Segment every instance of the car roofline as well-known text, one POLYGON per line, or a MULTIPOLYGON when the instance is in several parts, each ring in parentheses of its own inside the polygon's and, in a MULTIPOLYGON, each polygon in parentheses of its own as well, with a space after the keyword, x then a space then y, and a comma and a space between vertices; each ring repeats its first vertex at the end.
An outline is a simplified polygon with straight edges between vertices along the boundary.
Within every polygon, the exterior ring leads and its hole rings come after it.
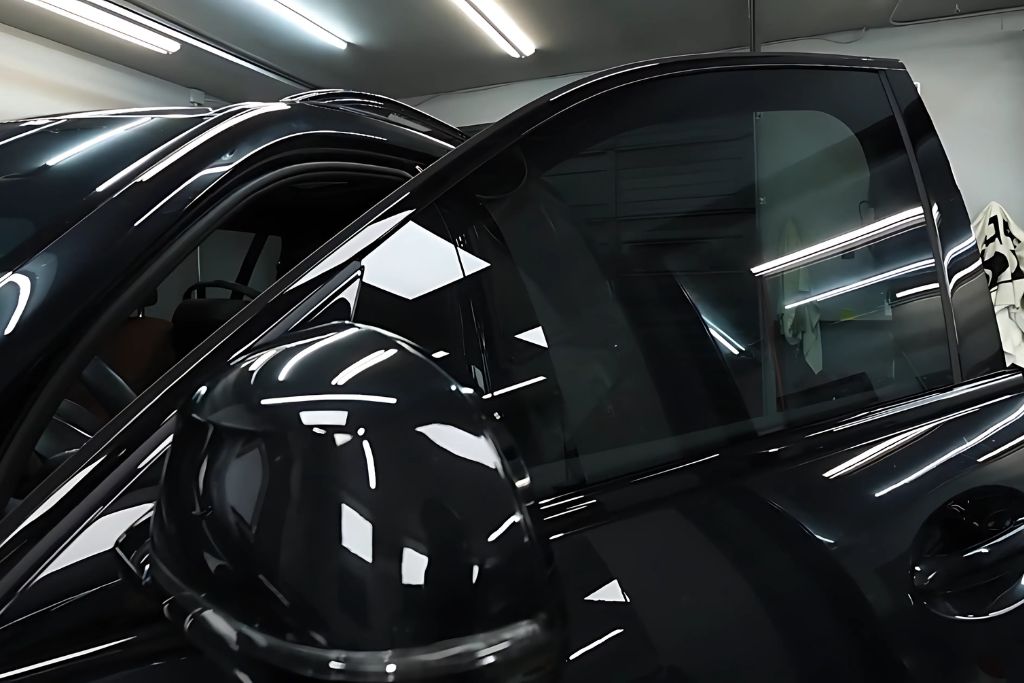
POLYGON ((630 73, 637 80, 683 71, 769 66, 885 70, 906 71, 905 65, 897 59, 829 54, 786 52, 753 53, 737 51, 701 53, 662 57, 629 63, 592 73, 562 86, 541 97, 540 101, 556 99, 567 93, 587 86, 598 81, 615 81, 621 74, 630 73))
POLYGON ((465 141, 469 137, 464 131, 415 107, 389 97, 369 92, 345 89, 321 89, 294 94, 282 99, 283 102, 315 104, 332 108, 353 110, 359 114, 377 116, 397 125, 422 133, 430 132, 443 135, 457 144, 465 141))

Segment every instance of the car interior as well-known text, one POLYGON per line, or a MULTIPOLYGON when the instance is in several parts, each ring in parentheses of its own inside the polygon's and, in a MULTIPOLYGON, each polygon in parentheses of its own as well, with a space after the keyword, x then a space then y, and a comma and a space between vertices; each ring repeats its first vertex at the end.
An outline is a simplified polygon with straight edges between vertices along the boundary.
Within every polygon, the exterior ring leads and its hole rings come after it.
POLYGON ((77 382, 71 386, 36 444, 35 455, 22 481, 14 503, 65 460, 112 417, 260 293, 399 184, 401 178, 350 174, 338 178, 300 181, 276 187, 251 200, 212 231, 136 307, 133 314, 106 333, 98 352, 83 370, 77 382))

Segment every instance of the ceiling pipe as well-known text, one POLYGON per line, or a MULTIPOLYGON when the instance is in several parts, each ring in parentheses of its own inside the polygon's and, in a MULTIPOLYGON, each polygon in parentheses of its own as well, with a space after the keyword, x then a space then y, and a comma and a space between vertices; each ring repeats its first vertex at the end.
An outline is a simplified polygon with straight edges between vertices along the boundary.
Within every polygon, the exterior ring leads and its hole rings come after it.
POLYGON ((1001 14, 1020 11, 1024 10, 1024 5, 1019 5, 1013 7, 989 10, 985 10, 963 13, 959 12, 959 3, 955 4, 956 13, 951 15, 914 20, 896 20, 895 16, 901 5, 904 0, 897 0, 889 18, 889 24, 893 26, 908 26, 919 25, 970 17, 976 17, 1001 14))
POLYGON ((756 0, 748 0, 748 20, 750 32, 749 45, 750 52, 757 53, 761 52, 761 45, 760 38, 758 34, 756 6, 756 0))

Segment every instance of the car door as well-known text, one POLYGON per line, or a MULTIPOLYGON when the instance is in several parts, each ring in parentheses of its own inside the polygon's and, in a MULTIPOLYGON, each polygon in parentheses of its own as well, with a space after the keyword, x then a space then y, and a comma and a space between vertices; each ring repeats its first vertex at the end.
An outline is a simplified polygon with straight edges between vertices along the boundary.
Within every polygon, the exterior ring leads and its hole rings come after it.
MULTIPOLYGON (((930 211, 884 70, 791 66, 700 71, 588 93, 512 143, 436 202, 463 262, 463 278, 453 285, 462 301, 470 381, 531 471, 535 519, 551 542, 566 592, 570 629, 565 680, 679 681, 960 680, 1013 677, 1021 665, 1018 647, 1021 557, 1015 550, 979 567, 971 561, 1021 529, 1023 467, 1015 462, 1024 406, 1018 373, 974 379, 1001 370, 998 362, 966 370, 948 332, 956 326, 947 291, 979 286, 975 254, 947 273, 935 254, 937 210, 930 211)), ((973 245, 961 203, 959 211, 946 206, 942 228, 947 242, 973 245)), ((989 316, 970 333, 998 345, 989 316)), ((377 308, 361 304, 356 319, 377 323, 377 308)), ((402 333, 417 338, 421 324, 410 318, 402 333)))
MULTIPOLYGON (((150 483, 167 445, 167 415, 200 386, 203 377, 259 342, 288 329, 346 315, 329 305, 344 297, 357 321, 382 325, 421 344, 462 383, 479 388, 488 413, 509 435, 513 454, 530 466, 531 517, 544 530, 561 574, 569 625, 566 680, 983 680, 1007 676, 1016 620, 971 607, 997 604, 1012 588, 1001 574, 975 591, 938 591, 913 568, 973 540, 943 522, 969 521, 986 508, 1013 513, 1021 383, 1017 374, 985 376, 997 367, 964 367, 948 333, 950 284, 934 261, 930 212, 887 97, 886 63, 782 57, 674 60, 605 73, 538 102, 453 153, 362 216, 191 353, 72 459, 0 527, 0 602, 5 618, 46 619, 58 601, 61 614, 75 613, 79 601, 33 595, 40 570, 117 506, 146 500, 138 484, 150 483), (760 112, 799 112, 778 124, 818 133, 791 158, 760 159, 760 112), (801 220, 795 239, 787 226, 794 212, 760 207, 799 206, 808 183, 825 186, 815 220, 801 220), (779 204, 756 189, 809 157, 794 182, 777 184, 779 204), (786 219, 763 245, 760 223, 786 219), (785 313, 820 301, 816 316, 785 313)), ((57 667, 177 659, 181 643, 133 622, 129 633, 84 628, 95 621, 95 611, 51 623, 76 636, 31 652, 45 677, 57 667)), ((110 599, 125 587, 88 577, 77 595, 110 599)), ((963 571, 943 583, 945 589, 964 589, 963 571)), ((967 272, 954 287, 978 281, 967 272)))

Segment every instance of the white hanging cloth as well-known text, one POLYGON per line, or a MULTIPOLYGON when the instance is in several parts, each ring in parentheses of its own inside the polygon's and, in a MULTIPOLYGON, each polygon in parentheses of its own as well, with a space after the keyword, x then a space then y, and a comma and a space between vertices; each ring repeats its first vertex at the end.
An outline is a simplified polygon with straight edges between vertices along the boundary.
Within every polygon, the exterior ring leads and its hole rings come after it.
MULTIPOLYGON (((823 368, 822 344, 820 325, 820 312, 816 303, 811 302, 789 309, 784 308, 787 303, 811 295, 812 288, 807 268, 802 267, 783 273, 782 278, 780 308, 779 312, 782 330, 785 338, 790 345, 795 346, 799 345, 805 362, 815 374, 819 374, 823 368)), ((795 221, 790 219, 783 228, 779 253, 785 254, 793 253, 806 246, 802 240, 795 221)))
POLYGON ((973 222, 972 229, 980 251, 988 282, 1006 363, 1024 367, 1024 291, 1024 232, 1010 217, 1006 209, 996 202, 990 202, 973 222))

